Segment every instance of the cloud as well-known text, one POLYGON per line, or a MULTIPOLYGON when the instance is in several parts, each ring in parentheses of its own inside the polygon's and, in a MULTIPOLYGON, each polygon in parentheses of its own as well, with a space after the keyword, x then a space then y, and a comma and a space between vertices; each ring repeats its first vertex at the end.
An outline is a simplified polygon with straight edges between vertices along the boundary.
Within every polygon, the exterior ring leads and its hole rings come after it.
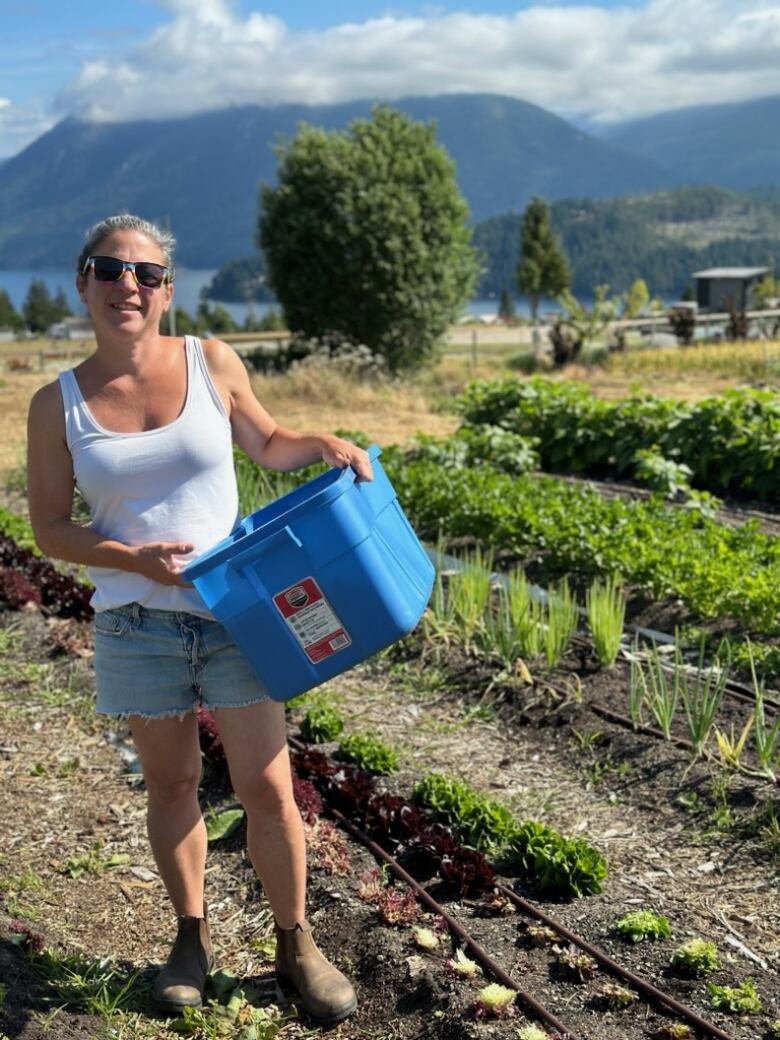
POLYGON ((0 97, 0 161, 15 155, 31 142, 47 131, 56 122, 55 118, 38 111, 15 106, 9 98, 0 97))
POLYGON ((170 19, 120 60, 90 61, 56 100, 60 111, 106 120, 177 116, 238 104, 297 102, 316 105, 377 96, 388 100, 416 94, 490 92, 523 98, 565 116, 608 122, 694 104, 743 100, 780 92, 780 10, 776 0, 651 0, 638 7, 562 6, 544 2, 507 16, 446 13, 433 6, 421 17, 391 15, 314 32, 291 32, 278 17, 257 13, 245 16, 228 0, 157 0, 170 19))

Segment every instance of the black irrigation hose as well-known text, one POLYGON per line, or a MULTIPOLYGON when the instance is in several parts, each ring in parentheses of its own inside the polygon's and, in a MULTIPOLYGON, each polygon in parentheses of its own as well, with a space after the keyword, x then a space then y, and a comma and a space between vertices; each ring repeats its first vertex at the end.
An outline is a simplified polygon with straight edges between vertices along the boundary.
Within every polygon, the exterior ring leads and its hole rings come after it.
POLYGON ((732 1036, 699 1015, 694 1011, 613 960, 607 953, 578 936, 555 918, 542 911, 506 886, 500 884, 496 887, 504 895, 523 913, 540 921, 560 934, 592 957, 611 972, 656 1002, 675 1012, 679 1017, 684 1018, 696 1028, 719 1040, 735 1040, 732 1036))
POLYGON ((521 1003, 527 1007, 535 1017, 561 1034, 561 1040, 579 1040, 576 1036, 543 1005, 520 987, 490 956, 484 948, 402 867, 394 858, 350 821, 338 810, 326 804, 327 812, 350 834, 387 865, 392 872, 412 889, 419 900, 445 921, 450 932, 456 935, 464 945, 465 949, 505 986, 515 991, 521 1003))
MULTIPOLYGON (((323 804, 327 812, 350 834, 390 868, 393 873, 413 890, 418 899, 436 914, 446 921, 449 930, 459 938, 469 952, 494 976, 503 984, 516 992, 520 1001, 528 1007, 534 1015, 561 1034, 561 1040, 579 1040, 572 1032, 541 1004, 528 994, 494 961, 483 947, 450 916, 447 912, 391 855, 334 807, 328 804, 327 798, 323 796, 323 804)), ((305 745, 292 736, 288 736, 288 742, 296 751, 305 752, 305 745)))
MULTIPOLYGON (((540 1019, 560 1033, 568 1040, 577 1040, 558 1019, 533 997, 523 991, 518 985, 490 956, 484 949, 392 856, 323 798, 325 809, 343 828, 386 864, 399 879, 406 883, 426 906, 445 920, 450 931, 462 941, 466 949, 492 974, 504 984, 518 993, 518 998, 540 1019)), ((732 1036, 693 1010, 618 963, 602 950, 568 929, 564 924, 520 896, 512 889, 500 883, 495 887, 524 914, 540 921, 587 953, 609 971, 656 1003, 673 1012, 715 1040, 735 1040, 732 1036)), ((293 737, 289 737, 289 742, 296 750, 303 751, 306 747, 293 737)))

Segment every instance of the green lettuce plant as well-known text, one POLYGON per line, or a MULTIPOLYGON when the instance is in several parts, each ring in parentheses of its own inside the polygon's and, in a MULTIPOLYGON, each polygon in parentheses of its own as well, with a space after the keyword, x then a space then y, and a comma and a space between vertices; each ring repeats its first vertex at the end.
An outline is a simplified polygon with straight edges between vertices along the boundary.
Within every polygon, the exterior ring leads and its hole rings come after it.
POLYGON ((629 912, 614 923, 615 930, 624 938, 632 942, 636 942, 666 938, 670 937, 671 931, 668 919, 664 916, 649 910, 638 910, 629 912))
POLYGON ((694 938, 679 946, 672 954, 670 964, 690 974, 698 976, 707 974, 718 969, 719 965, 717 947, 715 943, 698 938, 694 938))
POLYGON ((346 737, 339 743, 338 750, 339 757, 347 761, 353 762, 361 768, 373 773, 388 775, 397 772, 399 767, 400 757, 397 751, 385 744, 370 733, 356 733, 346 737))
POLYGON ((710 999, 710 1003, 713 1009, 732 1014, 756 1014, 760 1013, 762 1006, 754 984, 751 979, 746 979, 738 987, 720 986, 714 983, 708 983, 707 988, 710 999))
POLYGON ((310 708, 300 723, 299 727, 301 736, 307 742, 318 744, 334 740, 340 735, 344 728, 344 720, 340 713, 333 707, 326 705, 321 705, 310 708))

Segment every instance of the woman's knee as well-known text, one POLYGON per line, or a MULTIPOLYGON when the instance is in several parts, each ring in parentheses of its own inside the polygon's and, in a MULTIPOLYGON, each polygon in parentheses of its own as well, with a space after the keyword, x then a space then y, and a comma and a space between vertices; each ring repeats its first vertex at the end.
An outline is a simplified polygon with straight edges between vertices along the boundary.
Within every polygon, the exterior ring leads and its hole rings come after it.
POLYGON ((184 764, 175 770, 154 765, 145 764, 143 768, 144 781, 150 798, 159 802, 172 804, 186 800, 197 796, 200 777, 200 762, 197 769, 192 766, 188 767, 184 764))
POLYGON ((298 812, 293 793, 290 777, 268 777, 261 772, 257 775, 238 779, 233 781, 235 793, 250 817, 255 815, 267 818, 272 817, 284 818, 292 812, 298 812))

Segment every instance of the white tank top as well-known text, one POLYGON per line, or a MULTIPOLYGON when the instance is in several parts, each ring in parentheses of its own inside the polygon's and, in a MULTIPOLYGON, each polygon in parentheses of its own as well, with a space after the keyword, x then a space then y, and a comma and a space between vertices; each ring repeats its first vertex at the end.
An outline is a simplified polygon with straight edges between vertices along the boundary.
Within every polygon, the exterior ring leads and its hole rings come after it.
MULTIPOLYGON (((101 427, 87 407, 72 370, 62 372, 59 377, 64 406, 67 444, 72 456, 76 482, 91 510, 91 529, 105 537, 133 547, 156 541, 194 543, 194 550, 186 559, 195 557, 229 534, 240 520, 229 417, 211 380, 200 340, 186 336, 187 390, 183 410, 173 422, 157 429, 133 433, 112 432, 101 427)), ((96 612, 135 602, 156 610, 187 611, 208 618, 213 617, 194 588, 162 585, 138 574, 118 569, 89 567, 89 575, 95 587, 91 603, 96 612)))

